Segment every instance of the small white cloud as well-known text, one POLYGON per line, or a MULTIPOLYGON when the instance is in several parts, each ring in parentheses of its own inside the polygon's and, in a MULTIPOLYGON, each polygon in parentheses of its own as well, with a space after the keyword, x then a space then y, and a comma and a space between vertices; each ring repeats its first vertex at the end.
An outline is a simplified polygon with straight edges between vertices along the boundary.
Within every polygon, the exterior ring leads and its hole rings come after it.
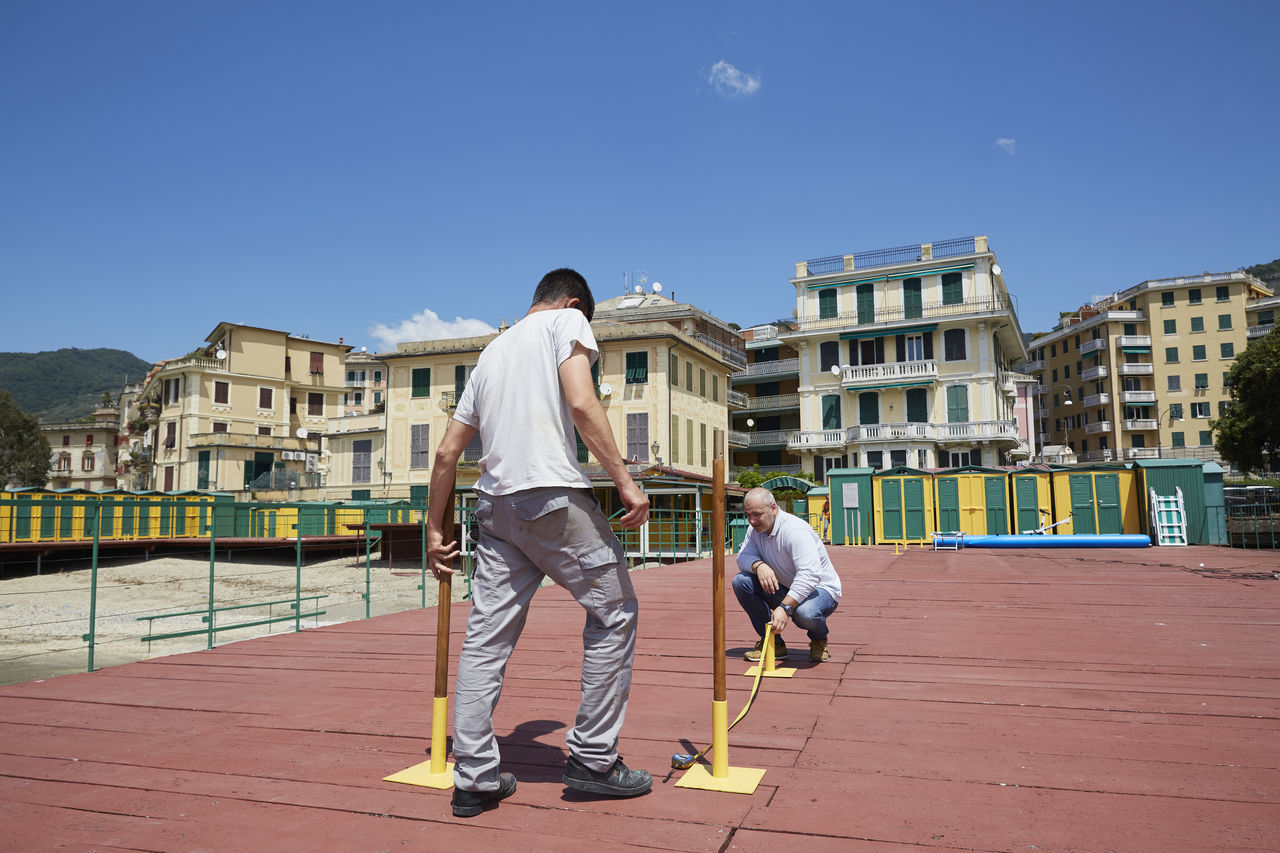
POLYGON ((718 93, 724 97, 731 98, 753 94, 760 89, 761 83, 760 77, 746 74, 728 62, 720 60, 712 66, 708 80, 718 93))
POLYGON ((1016 139, 1010 138, 997 138, 994 143, 1012 156, 1016 153, 1016 139))
POLYGON ((378 323, 369 328, 369 334, 379 341, 383 350, 393 350, 398 343, 413 341, 432 340, 485 335, 493 333, 497 330, 482 320, 457 317, 452 321, 442 320, 433 310, 425 309, 410 318, 393 325, 378 323))

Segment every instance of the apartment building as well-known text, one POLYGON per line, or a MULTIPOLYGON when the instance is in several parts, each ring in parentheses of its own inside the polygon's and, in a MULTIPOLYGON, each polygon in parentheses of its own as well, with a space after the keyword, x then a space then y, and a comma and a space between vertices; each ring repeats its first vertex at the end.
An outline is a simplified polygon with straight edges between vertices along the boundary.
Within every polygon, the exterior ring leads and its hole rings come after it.
MULTIPOLYGON (((737 331, 701 310, 653 292, 618 297, 598 303, 592 327, 601 351, 592 376, 621 453, 640 471, 650 469, 694 477, 710 478, 715 432, 728 426, 728 373, 747 362, 737 331)), ((389 497, 419 499, 427 493, 433 455, 484 346, 496 335, 481 337, 401 343, 396 350, 376 356, 388 369, 385 414, 347 417, 330 423, 327 439, 329 457, 325 493, 327 497, 389 497)), ((475 484, 483 451, 477 438, 464 452, 457 471, 457 487, 463 491, 475 484)), ((608 479, 579 438, 578 460, 593 478, 608 479)))
POLYGON ((363 349, 349 352, 344 367, 344 390, 341 401, 343 414, 347 416, 361 415, 380 410, 384 407, 387 384, 387 367, 375 354, 371 354, 363 349))
POLYGON ((1276 315, 1280 308, 1280 296, 1274 295, 1259 295, 1246 301, 1246 319, 1247 325, 1246 338, 1247 342, 1251 342, 1270 333, 1276 326, 1276 315))
POLYGON ((799 352, 780 337, 797 330, 795 324, 786 320, 752 326, 742 332, 748 362, 730 376, 731 389, 729 398, 731 423, 728 439, 734 471, 755 466, 764 471, 798 475, 803 473, 802 457, 788 445, 788 437, 801 429, 799 382, 799 352))
POLYGON ((1241 271, 1145 281, 1063 315, 1055 330, 1034 338, 1026 371, 1038 379, 1039 444, 1068 446, 1080 462, 1187 456, 1217 460, 1210 420, 1220 416, 1230 401, 1225 376, 1247 341, 1251 324, 1260 326, 1268 308, 1260 307, 1272 294, 1257 278, 1241 271))
POLYGON ((145 380, 139 403, 150 427, 140 449, 149 455, 145 469, 149 487, 160 490, 301 490, 319 481, 321 438, 328 425, 328 417, 340 411, 344 363, 351 346, 316 341, 282 331, 222 322, 206 337, 206 346, 185 357, 167 360, 156 367, 145 380))
POLYGON ((798 263, 793 281, 797 303, 795 329, 777 334, 778 341, 796 352, 800 429, 787 435, 787 448, 820 483, 829 468, 846 465, 878 468, 905 465, 921 468, 1005 464, 1030 458, 1029 433, 1016 416, 1019 385, 1032 381, 1011 368, 1026 358, 1022 333, 1001 271, 985 235, 822 258, 798 263))
POLYGON ((48 487, 54 489, 84 489, 99 491, 117 488, 117 439, 120 427, 119 410, 114 407, 104 406, 95 410, 88 421, 40 424, 40 429, 50 444, 51 458, 48 487))

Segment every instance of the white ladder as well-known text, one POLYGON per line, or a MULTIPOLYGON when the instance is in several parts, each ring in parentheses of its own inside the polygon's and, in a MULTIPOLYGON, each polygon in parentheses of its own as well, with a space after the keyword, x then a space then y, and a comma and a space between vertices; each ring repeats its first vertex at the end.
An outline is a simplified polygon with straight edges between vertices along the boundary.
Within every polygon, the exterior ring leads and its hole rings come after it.
POLYGON ((1175 487, 1176 495, 1166 497, 1157 495, 1154 489, 1150 490, 1150 506, 1152 530, 1156 535, 1158 545, 1187 546, 1187 537, 1185 505, 1181 488, 1175 487))

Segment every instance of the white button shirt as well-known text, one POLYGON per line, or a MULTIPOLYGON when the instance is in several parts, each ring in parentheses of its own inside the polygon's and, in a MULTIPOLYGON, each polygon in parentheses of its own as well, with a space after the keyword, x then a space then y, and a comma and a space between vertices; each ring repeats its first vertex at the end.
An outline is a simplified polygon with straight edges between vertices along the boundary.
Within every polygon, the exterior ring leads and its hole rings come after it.
POLYGON ((765 561, 774 571, 780 584, 789 588, 789 596, 801 604, 820 586, 838 603, 841 597, 841 583, 824 545, 818 535, 809 524, 797 517, 779 509, 770 534, 759 534, 752 527, 748 530, 737 559, 739 572, 752 575, 752 565, 757 561, 765 561))

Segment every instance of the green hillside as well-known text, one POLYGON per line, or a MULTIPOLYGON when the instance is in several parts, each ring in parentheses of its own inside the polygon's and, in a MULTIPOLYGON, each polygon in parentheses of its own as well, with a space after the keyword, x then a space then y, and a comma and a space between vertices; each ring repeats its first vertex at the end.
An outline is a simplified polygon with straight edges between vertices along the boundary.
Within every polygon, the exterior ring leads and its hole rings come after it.
POLYGON ((103 391, 109 392, 114 400, 127 382, 136 383, 141 381, 152 365, 125 351, 105 348, 85 350, 69 348, 35 353, 0 353, 0 388, 8 390, 24 411, 40 416, 46 423, 72 421, 88 416, 101 403, 103 391))

